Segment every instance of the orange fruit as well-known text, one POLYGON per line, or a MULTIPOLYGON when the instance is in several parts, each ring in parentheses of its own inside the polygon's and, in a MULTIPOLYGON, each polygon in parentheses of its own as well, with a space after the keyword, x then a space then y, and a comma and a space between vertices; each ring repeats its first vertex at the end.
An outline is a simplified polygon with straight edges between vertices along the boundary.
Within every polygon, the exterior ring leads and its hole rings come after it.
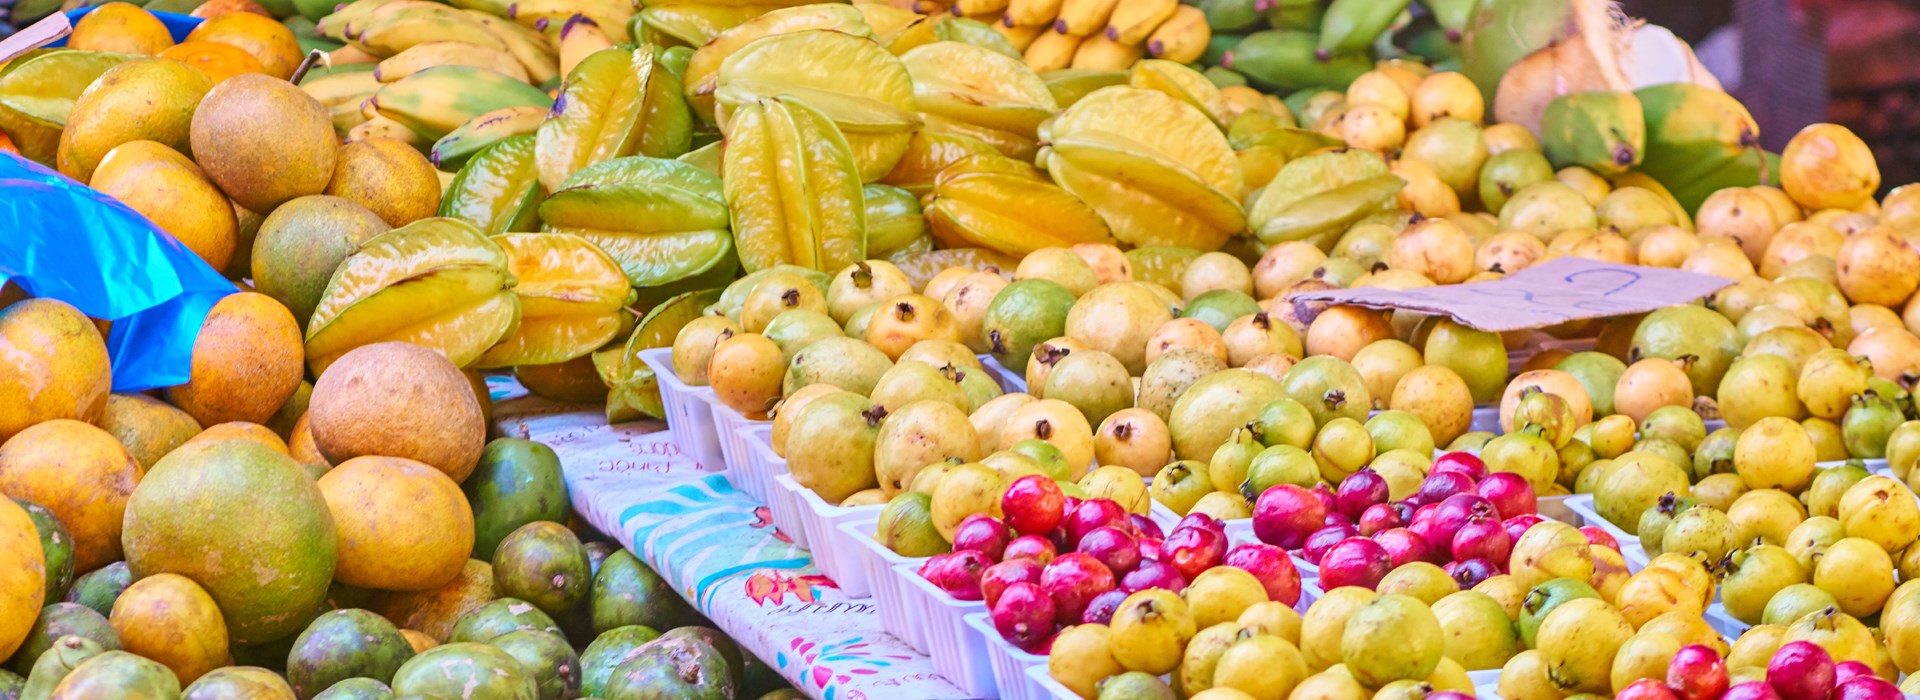
POLYGON ((174 573, 160 573, 141 579, 125 589, 113 604, 109 619, 126 651, 154 660, 169 668, 183 684, 189 684, 208 672, 225 664, 228 648, 227 629, 219 609, 206 590, 190 579, 174 573))
POLYGON ((193 346, 190 382, 169 388, 168 399, 204 425, 237 421, 265 424, 299 387, 304 373, 303 341, 297 324, 289 310, 268 296, 254 292, 239 292, 222 299, 212 307, 193 346))
POLYGON ((239 440, 255 442, 282 454, 291 454, 287 443, 271 430, 260 424, 240 421, 211 425, 182 445, 186 445, 233 440, 239 440))
POLYGON ((44 555, 36 526, 25 510, 8 498, 0 498, 0 608, 11 613, 0 617, 0 654, 13 655, 34 627, 45 597, 45 574, 44 555))
POLYGON ((142 394, 111 394, 108 399, 99 426, 122 442, 144 470, 150 467, 167 453, 202 432, 202 426, 187 413, 169 404, 142 394))
MULTIPOLYGON (((9 154, 19 155, 19 151, 10 138, 5 133, 0 133, 0 152, 11 153, 9 154)), ((5 64, 0 64, 0 70, 4 70, 5 64)))
POLYGON ((232 76, 244 73, 265 73, 265 68, 253 55, 232 44, 210 41, 188 40, 158 53, 163 58, 170 58, 184 62, 198 70, 216 85, 232 76))
POLYGON ((359 347, 341 356, 316 382, 309 405, 310 429, 323 456, 336 465, 354 457, 373 455, 402 457, 422 462, 443 471, 458 483, 471 473, 485 446, 486 426, 468 378, 445 357, 427 348, 403 342, 384 342, 359 347))
POLYGON ((97 421, 104 411, 111 383, 111 370, 104 340, 90 320, 75 308, 59 300, 41 298, 20 301, 0 309, 0 406, 9 407, 0 412, 0 444, 35 423, 60 418, 97 421))
POLYGON ((88 183, 93 188, 114 197, 146 217, 217 270, 230 264, 236 247, 237 222, 231 202, 198 165, 178 151, 156 141, 138 140, 121 144, 106 152, 88 183))
POLYGON ((334 173, 325 193, 357 202, 379 216, 388 226, 397 228, 422 218, 434 216, 440 204, 442 188, 434 166, 412 146, 398 140, 379 138, 345 144, 337 151, 334 173))
POLYGON ((308 413, 303 413, 294 426, 291 436, 288 441, 289 453, 296 461, 306 466, 316 466, 325 469, 331 468, 331 464, 321 455, 312 435, 308 413))
POLYGON ((111 2, 100 6, 77 21, 68 39, 68 47, 73 49, 154 55, 174 44, 170 32, 160 20, 140 7, 124 2, 111 2))
POLYGON ((317 483, 334 516, 339 542, 335 579, 348 585, 384 590, 430 590, 445 585, 460 575, 473 549, 474 525, 472 510, 458 484, 433 467, 405 458, 366 456, 347 460, 323 475, 317 483))
POLYGON ((116 438, 100 428, 74 420, 56 419, 34 425, 0 445, 0 494, 44 505, 66 525, 73 538, 75 572, 87 572, 122 558, 121 536, 126 505, 142 475, 138 462, 116 438))
MULTIPOLYGON (((450 635, 456 622, 466 613, 495 599, 492 566, 480 560, 467 559, 459 575, 451 581, 433 590, 414 592, 391 592, 378 595, 367 605, 368 609, 384 617, 405 631, 417 631, 436 643, 445 641, 450 635)), ((424 641, 409 636, 409 641, 417 646, 424 641)))
POLYGON ((253 0, 209 0, 194 9, 189 13, 192 17, 209 18, 232 13, 250 13, 271 18, 271 13, 253 0))
POLYGON ((284 80, 290 78, 304 57, 297 39, 290 29, 266 16, 244 12, 219 15, 206 20, 188 35, 188 41, 211 41, 229 44, 244 50, 258 60, 267 74, 284 80))

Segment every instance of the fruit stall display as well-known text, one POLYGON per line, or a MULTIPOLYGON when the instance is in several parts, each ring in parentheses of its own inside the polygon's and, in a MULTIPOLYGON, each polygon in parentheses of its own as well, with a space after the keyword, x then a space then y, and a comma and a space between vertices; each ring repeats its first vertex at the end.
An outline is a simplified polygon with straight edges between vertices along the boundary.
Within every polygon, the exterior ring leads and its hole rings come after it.
POLYGON ((1809 125, 1778 155, 1756 147, 1758 126, 1668 32, 1621 19, 1600 2, 1030 0, 837 4, 156 0, 91 7, 62 47, 30 50, 0 66, 0 144, 136 210, 241 289, 213 307, 193 345, 191 382, 150 392, 112 392, 105 322, 8 284, 0 296, 0 697, 786 698, 799 695, 687 606, 657 572, 570 515, 562 455, 536 441, 494 436, 484 373, 507 374, 537 396, 591 406, 612 423, 664 417, 689 451, 718 450, 736 483, 814 550, 823 570, 871 591, 889 625, 964 690, 985 697, 1173 698, 1890 698, 1919 689, 1920 426, 1910 391, 1920 372, 1920 187, 1885 194, 1868 147, 1841 126, 1809 125), (1712 295, 1650 311, 1501 334, 1438 315, 1293 298, 1298 293, 1370 286, 1401 290, 1495 280, 1562 256, 1683 270, 1729 281, 1712 295), (177 36, 157 12, 198 17, 177 36))

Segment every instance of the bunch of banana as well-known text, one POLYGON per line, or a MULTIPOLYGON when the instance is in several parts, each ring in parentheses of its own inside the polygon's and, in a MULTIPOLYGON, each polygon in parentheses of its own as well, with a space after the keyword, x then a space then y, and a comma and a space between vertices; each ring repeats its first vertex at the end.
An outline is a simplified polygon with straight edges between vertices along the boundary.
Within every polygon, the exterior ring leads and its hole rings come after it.
POLYGON ((1199 59, 1204 65, 1228 68, 1266 89, 1291 91, 1309 87, 1343 88, 1378 57, 1409 53, 1437 62, 1456 58, 1476 0, 1416 0, 1388 0, 1197 0, 1196 5, 1213 29, 1213 38, 1199 59))
POLYGON ((426 218, 372 238, 344 260, 334 272, 310 320, 305 337, 307 362, 317 375, 347 351, 376 342, 405 341, 435 349, 461 367, 468 366, 509 333, 519 321, 520 305, 505 251, 473 225, 455 218, 426 218))
POLYGON ((481 114, 456 128, 435 142, 427 154, 430 162, 444 171, 459 171, 468 160, 482 151, 510 137, 531 134, 547 119, 550 109, 536 105, 506 107, 481 114))
POLYGON ((553 101, 544 91, 496 71, 464 65, 445 65, 425 69, 383 86, 365 103, 366 108, 408 127, 429 143, 436 141, 482 115, 504 108, 527 106, 542 108, 552 107, 553 101))
MULTIPOLYGON (((1124 70, 1146 55, 1182 62, 1197 60, 1212 34, 1204 12, 1194 7, 1181 5, 1177 0, 998 0, 999 29, 1023 54, 1025 61, 1036 73, 1069 68, 1088 70, 1124 70)), ((967 6, 976 4, 981 11, 992 7, 994 0, 956 5, 965 15, 974 16, 967 6)))
POLYGON ((353 128, 368 120, 361 110, 362 104, 384 86, 369 63, 338 66, 333 70, 319 75, 310 73, 301 83, 300 88, 328 108, 336 132, 344 138, 353 128))
POLYGON ((475 359, 473 366, 479 368, 552 364, 582 357, 613 340, 621 330, 626 307, 636 297, 619 265, 598 246, 578 236, 556 232, 503 234, 491 238, 505 253, 508 272, 518 280, 512 292, 518 297, 521 318, 513 331, 475 359))
POLYGON ((542 230, 575 234, 604 250, 618 265, 632 286, 644 288, 664 286, 700 275, 733 258, 734 239, 730 231, 730 210, 720 177, 699 167, 673 159, 628 156, 597 163, 577 171, 539 205, 542 230))

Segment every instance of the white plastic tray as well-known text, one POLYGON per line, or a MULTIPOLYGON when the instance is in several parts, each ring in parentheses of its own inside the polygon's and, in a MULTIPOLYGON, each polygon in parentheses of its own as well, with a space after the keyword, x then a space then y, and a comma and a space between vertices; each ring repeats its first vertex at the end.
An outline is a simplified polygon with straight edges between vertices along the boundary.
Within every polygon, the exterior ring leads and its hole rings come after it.
POLYGON ((766 500, 774 525, 797 545, 814 551, 817 567, 820 556, 817 543, 805 526, 805 508, 798 493, 808 490, 792 481, 786 468, 786 461, 773 454, 769 444, 765 441, 766 429, 748 429, 748 446, 751 468, 756 480, 763 478, 768 481, 769 496, 766 500))
MULTIPOLYGON (((786 495, 795 508, 799 524, 814 558, 815 565, 821 572, 839 583, 841 591, 851 597, 862 598, 871 596, 871 584, 861 563, 860 546, 848 540, 837 530, 840 524, 864 518, 875 519, 885 507, 881 505, 846 508, 828 504, 811 490, 795 482, 789 473, 775 476, 776 489, 786 495)), ((771 447, 761 446, 770 453, 771 447)))
POLYGON ((906 582, 892 571, 894 566, 909 565, 917 569, 923 559, 901 557, 872 538, 878 520, 877 515, 854 517, 836 527, 843 544, 853 550, 865 575, 885 632, 900 639, 922 654, 929 653, 925 620, 918 619, 906 589, 906 582))
POLYGON ((770 428, 770 421, 752 420, 716 399, 710 399, 709 403, 716 433, 720 443, 720 452, 728 467, 729 479, 735 487, 762 504, 768 504, 772 496, 772 475, 761 469, 754 468, 749 444, 752 440, 748 433, 755 428, 770 428))
POLYGON ((1562 504, 1577 514, 1586 525, 1597 526, 1606 531, 1618 541, 1624 555, 1630 546, 1635 549, 1639 548, 1640 540, 1599 515, 1595 509, 1592 494, 1577 494, 1563 497, 1562 504))
POLYGON ((654 371, 667 423, 675 443, 693 459, 704 471, 718 471, 731 468, 722 455, 711 408, 711 390, 705 387, 694 387, 681 383, 673 369, 671 358, 672 349, 668 347, 641 351, 637 356, 654 371))
POLYGON ((992 622, 987 612, 965 615, 965 621, 972 633, 982 638, 991 668, 993 679, 1001 700, 1045 700, 1050 697, 1046 688, 1037 683, 1028 673, 1028 669, 1038 666, 1044 669, 1048 661, 1048 656, 1032 654, 1017 647, 1003 638, 992 622))
POLYGON ((986 613, 984 602, 956 600, 917 574, 918 563, 893 566, 893 575, 902 580, 906 596, 919 624, 925 627, 929 654, 937 672, 972 698, 1000 698, 1000 691, 996 689, 993 670, 985 640, 966 624, 966 616, 986 613))

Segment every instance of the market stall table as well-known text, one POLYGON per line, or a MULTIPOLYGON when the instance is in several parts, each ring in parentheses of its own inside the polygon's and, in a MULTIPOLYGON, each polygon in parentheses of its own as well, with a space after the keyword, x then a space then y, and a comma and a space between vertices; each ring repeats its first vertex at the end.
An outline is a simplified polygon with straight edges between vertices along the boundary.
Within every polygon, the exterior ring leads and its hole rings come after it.
POLYGON ((850 599, 814 567, 810 553, 773 526, 767 507, 731 487, 721 472, 725 466, 700 464, 674 445, 663 421, 638 421, 610 426, 597 406, 554 402, 531 396, 508 376, 487 378, 494 404, 493 425, 499 435, 545 442, 559 455, 575 513, 641 557, 702 613, 801 691, 819 700, 859 700, 865 698, 959 699, 969 697, 935 673, 931 660, 883 631, 873 599, 850 599))

